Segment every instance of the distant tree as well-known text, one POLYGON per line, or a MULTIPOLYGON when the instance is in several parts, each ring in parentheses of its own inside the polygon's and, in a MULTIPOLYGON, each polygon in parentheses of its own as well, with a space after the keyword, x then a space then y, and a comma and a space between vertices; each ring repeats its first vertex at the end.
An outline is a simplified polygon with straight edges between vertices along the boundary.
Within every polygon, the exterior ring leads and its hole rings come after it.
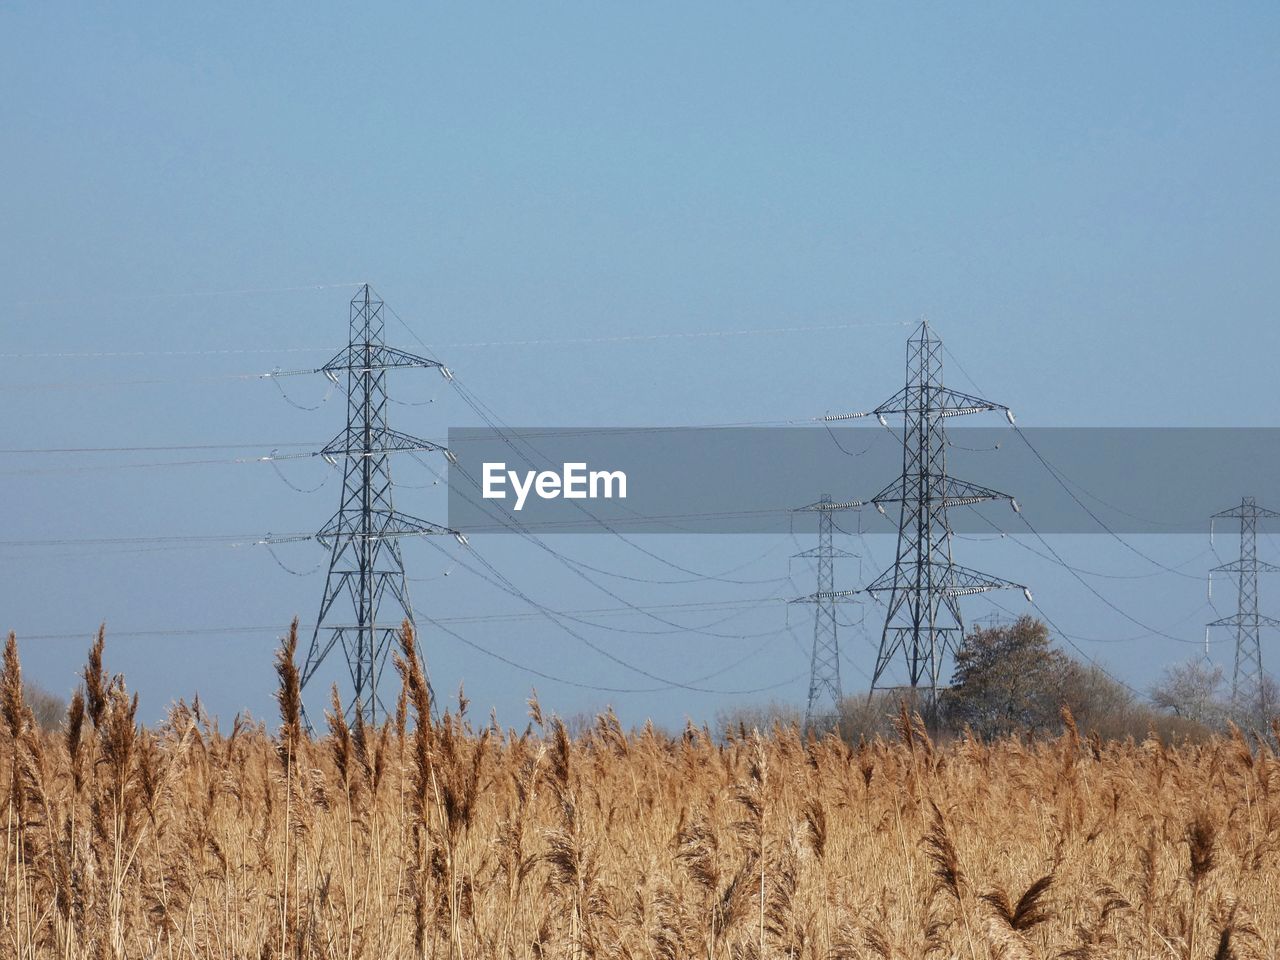
POLYGON ((1261 712, 1255 715, 1255 728, 1260 729, 1268 727, 1274 727, 1280 723, 1280 685, 1270 673, 1263 673, 1261 683, 1261 699, 1262 707, 1261 712))
POLYGON ((1061 704, 1069 707, 1080 729, 1097 732, 1105 739, 1121 738, 1130 734, 1140 738, 1144 736, 1151 725, 1147 716, 1148 711, 1138 700, 1133 691, 1116 680, 1095 664, 1083 664, 1073 659, 1068 661, 1059 681, 1058 698, 1061 704))
POLYGON ((847 696, 839 703, 838 716, 839 731, 842 738, 850 744, 857 744, 861 738, 871 739, 877 736, 891 736, 893 731, 892 719, 898 714, 901 695, 891 691, 877 691, 869 697, 864 693, 847 696))
MULTIPOLYGON (((1081 733, 1110 741, 1131 737, 1140 742, 1151 734, 1167 742, 1207 739, 1228 717, 1226 704, 1217 696, 1213 672, 1203 677, 1195 664, 1172 667, 1147 699, 1094 663, 1081 663, 1053 646, 1048 626, 1037 618, 1023 617, 1013 622, 972 631, 957 649, 951 686, 940 694, 936 732, 945 737, 967 727, 986 740, 1011 734, 1056 735, 1062 728, 1062 708, 1068 706, 1081 733)), ((894 716, 898 715, 901 692, 877 691, 870 699, 864 694, 847 697, 839 707, 839 732, 846 742, 857 743, 861 737, 892 736, 894 716)), ((776 725, 800 729, 804 712, 794 704, 772 703, 740 707, 717 714, 715 728, 721 736, 756 729, 766 733, 776 725)), ((1231 718, 1244 729, 1265 732, 1268 719, 1243 710, 1231 718)), ((1280 705, 1280 691, 1268 680, 1266 703, 1280 705)))
POLYGON ((1026 616, 1012 624, 976 631, 966 638, 957 655, 953 687, 943 696, 944 722, 956 729, 966 724, 986 738, 1016 732, 1035 734, 1057 732, 1061 727, 1061 707, 1069 707, 1081 731, 1098 734, 1104 741, 1132 737, 1141 740, 1153 733, 1169 742, 1190 738, 1201 739, 1213 732, 1203 721, 1155 709, 1096 664, 1082 664, 1052 647, 1046 624, 1026 616))
POLYGON ((582 711, 563 719, 567 734, 572 739, 576 740, 581 738, 592 731, 596 724, 596 715, 586 711, 582 711))
POLYGON ((963 641, 956 653, 952 685, 940 697, 940 712, 944 723, 957 729, 966 725, 983 738, 994 738, 1016 732, 1038 733, 1058 725, 1065 681, 1072 666, 1070 659, 1051 646, 1048 628, 1043 622, 1025 615, 1013 623, 974 630, 963 641))
POLYGON ((761 705, 747 705, 717 712, 714 729, 722 736, 730 735, 737 736, 743 732, 750 733, 755 730, 767 735, 775 726, 800 729, 803 723, 803 711, 794 705, 774 701, 761 705))
POLYGON ((1166 668, 1161 680, 1151 688, 1150 699, 1157 708, 1208 726, 1221 726, 1229 713, 1229 706, 1224 697, 1224 678, 1222 668, 1211 664, 1201 658, 1195 658, 1166 668))
POLYGON ((67 706, 66 701, 54 694, 30 682, 25 682, 24 687, 24 697, 33 712, 37 725, 43 730, 55 730, 61 725, 67 706))
POLYGON ((1270 674, 1263 673, 1259 700, 1236 704, 1227 699, 1223 708, 1230 720, 1243 730, 1263 732, 1274 722, 1280 720, 1280 688, 1270 674))

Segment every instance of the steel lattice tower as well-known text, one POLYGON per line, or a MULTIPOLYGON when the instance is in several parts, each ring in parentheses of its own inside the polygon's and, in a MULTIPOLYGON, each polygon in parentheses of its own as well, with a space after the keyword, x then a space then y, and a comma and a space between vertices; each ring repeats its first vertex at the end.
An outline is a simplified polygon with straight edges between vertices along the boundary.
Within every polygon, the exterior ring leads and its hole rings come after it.
POLYGON ((1010 496, 947 474, 945 422, 949 417, 1001 410, 1013 421, 1008 407, 945 387, 943 383, 942 343, 923 319, 907 345, 907 374, 904 388, 870 413, 887 426, 887 415, 902 415, 903 473, 870 501, 882 514, 887 503, 900 506, 895 564, 865 587, 862 592, 889 594, 886 616, 870 690, 901 688, 880 683, 891 662, 901 654, 906 660, 910 692, 925 688, 927 711, 934 712, 944 658, 955 650, 964 630, 959 598, 1002 588, 1028 590, 1022 585, 954 564, 948 508, 1000 499, 1016 504, 1010 496))
POLYGON ((1213 572, 1236 573, 1238 584, 1238 609, 1234 615, 1215 620, 1209 626, 1234 626, 1236 639, 1235 658, 1232 679, 1232 706, 1237 709, 1258 710, 1257 718, 1265 722, 1270 714, 1261 654, 1260 633, 1261 626, 1280 627, 1280 621, 1260 614, 1258 608, 1258 573, 1280 571, 1280 567, 1258 560, 1256 546, 1257 527, 1259 518, 1276 518, 1280 513, 1257 505, 1255 498, 1245 496, 1239 506, 1214 514, 1212 519, 1235 518, 1240 520, 1240 542, 1239 559, 1213 568, 1213 572))
POLYGON ((399 512, 393 507, 390 453, 412 451, 448 452, 441 446, 392 429, 388 423, 387 371, 402 368, 443 368, 440 363, 384 344, 384 304, 366 283, 350 302, 349 345, 319 370, 338 385, 345 374, 347 398, 347 425, 320 453, 331 463, 343 462, 344 481, 339 509, 315 536, 330 552, 329 570, 313 636, 301 676, 304 689, 335 645, 343 647, 353 687, 351 711, 368 711, 366 718, 375 723, 379 711, 387 713, 379 695, 379 683, 388 654, 403 621, 416 621, 408 593, 399 537, 453 533, 446 528, 399 512))
POLYGON ((811 596, 799 598, 797 602, 811 602, 815 604, 815 616, 809 689, 804 722, 804 731, 826 731, 837 725, 843 693, 841 681, 836 611, 837 595, 834 589, 834 561, 836 557, 853 557, 857 555, 833 547, 834 512, 841 510, 856 509, 862 505, 857 502, 834 503, 829 495, 823 495, 818 502, 799 508, 798 512, 815 512, 818 516, 818 547, 794 555, 799 558, 816 559, 817 591, 811 596))

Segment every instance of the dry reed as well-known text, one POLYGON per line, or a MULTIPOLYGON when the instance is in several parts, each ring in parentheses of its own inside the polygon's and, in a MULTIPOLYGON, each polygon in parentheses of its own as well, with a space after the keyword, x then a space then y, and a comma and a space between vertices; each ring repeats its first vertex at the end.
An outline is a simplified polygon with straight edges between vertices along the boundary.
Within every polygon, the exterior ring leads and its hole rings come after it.
POLYGON ((295 624, 276 656, 280 724, 275 732, 239 717, 225 733, 196 703, 174 705, 165 724, 145 729, 123 678, 109 674, 101 632, 60 732, 40 732, 23 697, 17 642, 9 638, 0 675, 0 781, 6 817, 4 865, 0 875, 0 956, 17 960, 122 960, 126 958, 466 958, 703 958, 707 960, 987 958, 1259 958, 1280 956, 1280 762, 1266 740, 1242 735, 1196 744, 1105 742, 1064 715, 1065 735, 1055 740, 933 743, 919 718, 902 708, 893 741, 802 740, 793 730, 742 731, 720 743, 692 725, 675 738, 648 727, 628 734, 609 711, 576 738, 533 697, 524 729, 472 728, 464 696, 446 709, 433 703, 411 629, 404 630, 397 660, 403 687, 393 717, 375 729, 333 700, 322 739, 308 735, 299 698, 295 624))

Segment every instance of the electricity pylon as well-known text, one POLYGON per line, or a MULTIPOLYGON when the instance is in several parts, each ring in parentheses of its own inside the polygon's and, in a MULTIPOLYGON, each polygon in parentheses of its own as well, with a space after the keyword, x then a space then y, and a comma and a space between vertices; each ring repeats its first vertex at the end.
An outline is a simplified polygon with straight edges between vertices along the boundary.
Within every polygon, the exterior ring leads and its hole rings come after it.
POLYGON ((1240 547, 1238 560, 1214 567, 1212 572, 1236 573, 1238 582, 1238 606, 1236 614, 1210 622, 1209 626, 1231 626, 1235 628, 1236 643, 1231 696, 1234 710, 1257 710, 1256 719, 1265 722, 1270 716, 1268 690, 1262 665, 1260 630, 1262 626, 1280 627, 1280 621, 1260 614, 1258 608, 1258 572, 1272 573, 1280 571, 1280 567, 1257 559, 1256 546, 1257 527, 1259 518, 1274 518, 1280 516, 1277 512, 1257 505, 1254 497, 1245 496, 1239 506, 1214 514, 1212 519, 1237 518, 1240 522, 1240 547))
POLYGON ((883 515, 885 504, 899 505, 897 554, 893 565, 859 592, 889 595, 883 630, 870 690, 905 688, 880 683, 892 660, 900 654, 905 657, 909 682, 907 686, 913 697, 924 687, 927 713, 934 714, 944 658, 955 651, 965 628, 959 604, 960 597, 1012 587, 1031 595, 1025 586, 953 563, 949 508, 1003 499, 1018 507, 1011 496, 947 474, 945 421, 950 417, 1002 410, 1013 424, 1008 406, 948 388, 943 383, 942 343, 923 319, 908 342, 905 387, 871 412, 828 416, 827 421, 874 415, 887 428, 887 415, 902 415, 903 473, 869 501, 883 515))
POLYGON ((331 464, 343 463, 344 483, 338 510, 315 536, 330 552, 329 570, 313 636, 301 676, 304 689, 335 645, 342 645, 354 690, 349 710, 375 723, 380 710, 386 714, 378 686, 389 652, 403 621, 416 622, 408 594, 400 536, 450 534, 451 530, 397 511, 393 506, 390 455, 397 452, 448 452, 441 446, 392 429, 388 423, 387 371, 404 368, 436 368, 449 375, 440 363, 384 344, 384 304, 366 283, 350 302, 349 345, 318 370, 338 385, 345 374, 347 398, 347 426, 319 452, 331 464))
POLYGON ((816 605, 809 688, 804 721, 804 732, 825 732, 837 726, 843 693, 840 675, 839 644, 836 613, 837 598, 834 589, 834 561, 836 557, 851 558, 857 555, 833 546, 833 514, 837 511, 859 509, 862 503, 855 501, 835 503, 829 495, 823 495, 819 501, 800 508, 795 512, 813 512, 818 514, 818 547, 793 555, 798 558, 816 559, 817 592, 807 597, 798 598, 797 602, 811 602, 816 605))

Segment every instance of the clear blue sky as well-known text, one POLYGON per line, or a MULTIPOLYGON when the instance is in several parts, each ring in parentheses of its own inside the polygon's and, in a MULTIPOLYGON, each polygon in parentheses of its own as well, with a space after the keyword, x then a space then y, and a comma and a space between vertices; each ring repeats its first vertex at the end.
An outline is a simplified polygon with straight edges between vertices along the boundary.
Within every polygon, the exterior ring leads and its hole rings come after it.
MULTIPOLYGON (((982 388, 1033 425, 1273 425, 1280 241, 1280 15, 1272 4, 977 5, 701 4, 378 5, 377 9, 17 4, 1 11, 0 277, 6 291, 0 361, 4 449, 236 443, 235 451, 1 455, 0 622, 24 635, 83 634, 24 644, 30 675, 63 692, 99 620, 120 632, 268 626, 267 632, 119 638, 108 649, 155 717, 170 698, 198 693, 218 711, 269 715, 273 637, 294 614, 314 618, 322 577, 291 577, 261 547, 18 546, 13 541, 315 530, 336 506, 337 480, 304 496, 261 463, 122 468, 123 464, 262 455, 278 444, 323 441, 341 425, 339 402, 305 413, 283 403, 272 383, 226 376, 317 364, 343 340, 349 288, 285 290, 369 279, 469 385, 511 424, 676 424, 783 419, 871 405, 900 385, 905 323, 925 313, 982 388), (510 345, 509 341, 596 338, 843 325, 821 333, 510 345), (33 354, 135 352, 140 356, 48 357, 33 354)), ((705 719, 735 698, 684 692, 609 695, 535 680, 441 636, 427 637, 434 679, 517 724, 531 683, 565 715, 615 702, 625 721, 705 719)), ((707 684, 726 689, 767 685, 806 671, 809 630, 799 618, 796 643, 596 631, 598 642, 666 677, 698 677, 757 649, 752 658, 707 684)), ((1080 565, 1138 579, 1095 583, 1142 622, 1202 639, 1204 583, 1165 575, 1101 536, 1058 543, 1080 565)), ((1028 583, 1064 629, 1103 640, 1142 634, 1061 571, 1008 542, 956 545, 964 561, 1028 583)), ((476 642, 553 673, 604 686, 645 685, 542 621, 466 625, 476 642)), ((455 567, 438 551, 409 545, 415 600, 435 616, 464 617, 528 609, 455 567)), ((695 570, 720 571, 760 556, 736 577, 784 577, 793 543, 652 537, 645 546, 695 570)), ((566 610, 617 606, 616 601, 515 543, 491 541, 480 549, 532 595, 566 610)), ((432 437, 475 420, 435 377, 399 381, 405 399, 437 403, 394 409, 397 426, 432 437)), ((1087 647, 1119 674, 1140 685, 1195 647, 1150 638, 1087 647)), ((792 585, 665 585, 602 579, 633 604, 787 594, 792 585)), ((656 580, 680 575, 607 538, 561 538, 558 549, 611 570, 656 580)), ((1169 538, 1142 547, 1199 575, 1212 559, 1205 539, 1169 538)), ((429 474, 407 462, 401 504, 422 516, 444 511, 429 474)), ((302 572, 324 559, 317 546, 280 547, 279 559, 302 572)), ((281 464, 300 488, 326 478, 316 461, 281 464)), ((300 404, 319 401, 324 384, 298 377, 285 385, 300 404)), ((751 613, 713 629, 758 632, 778 623, 751 613)), ((867 668, 866 640, 848 630, 849 658, 867 668)), ((877 489, 885 478, 850 477, 851 495, 877 489)), ((632 616, 600 621, 645 631, 661 625, 632 616)), ((875 560, 887 562, 892 542, 870 537, 875 560)), ((775 694, 802 701, 803 677, 775 694)))

